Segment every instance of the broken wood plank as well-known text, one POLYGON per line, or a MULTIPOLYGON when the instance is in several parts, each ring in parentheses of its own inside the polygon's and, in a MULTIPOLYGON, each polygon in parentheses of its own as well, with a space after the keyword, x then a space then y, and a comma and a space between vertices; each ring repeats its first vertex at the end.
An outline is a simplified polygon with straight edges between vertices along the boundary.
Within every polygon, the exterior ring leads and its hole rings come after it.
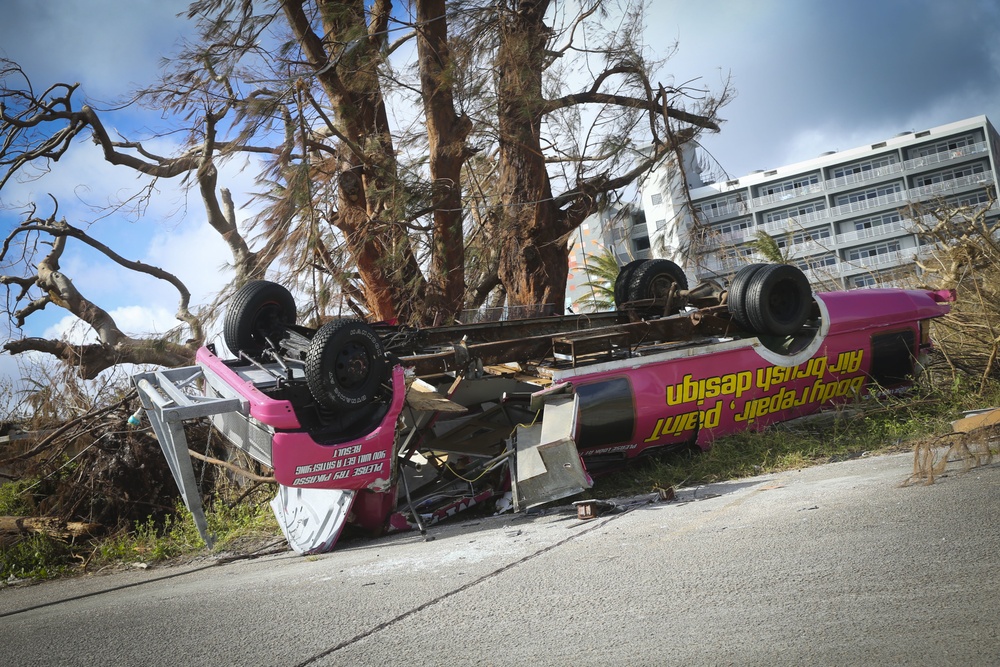
POLYGON ((0 533, 13 534, 22 534, 35 533, 44 534, 62 539, 91 536, 98 534, 104 530, 104 525, 97 523, 91 523, 75 521, 64 521, 58 518, 54 517, 0 516, 0 533))
POLYGON ((1000 424, 1000 408, 992 408, 990 409, 977 411, 957 420, 952 422, 953 432, 960 433, 969 433, 976 430, 1000 424))

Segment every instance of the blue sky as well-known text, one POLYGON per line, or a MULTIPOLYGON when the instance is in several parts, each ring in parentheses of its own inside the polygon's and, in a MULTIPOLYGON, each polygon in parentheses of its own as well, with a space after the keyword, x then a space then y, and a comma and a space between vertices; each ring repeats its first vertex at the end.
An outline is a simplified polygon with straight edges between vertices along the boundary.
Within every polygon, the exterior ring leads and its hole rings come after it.
MULTIPOLYGON (((995 0, 704 0, 651 0, 647 18, 646 42, 663 56, 676 44, 678 49, 664 68, 664 85, 691 80, 715 90, 729 74, 738 96, 720 113, 727 120, 719 134, 705 137, 701 142, 728 175, 734 177, 881 140, 906 130, 919 130, 982 114, 1000 121, 1000 4, 995 0)), ((186 21, 175 17, 188 3, 177 0, 46 0, 4 0, 0 36, 0 51, 24 66, 37 88, 56 81, 81 81, 83 94, 101 107, 125 94, 137 84, 151 81, 159 64, 191 29, 186 21)), ((93 222, 91 233, 107 242, 125 242, 124 254, 174 270, 202 299, 227 281, 224 247, 206 227, 199 200, 168 184, 139 219, 96 219, 92 206, 138 185, 133 173, 103 164, 95 151, 82 146, 40 182, 10 184, 0 195, 7 205, 56 194, 68 220, 93 222)), ((64 266, 83 291, 137 329, 169 327, 177 297, 160 283, 128 276, 87 251, 68 253, 64 266)), ((32 336, 59 330, 64 314, 52 306, 27 333, 32 336)), ((123 129, 157 121, 156 115, 117 117, 123 129)), ((17 373, 10 356, 0 354, 0 376, 17 373)), ((0 213, 0 230, 6 235, 18 219, 0 213)), ((249 188, 249 173, 238 174, 233 164, 230 179, 249 188)))

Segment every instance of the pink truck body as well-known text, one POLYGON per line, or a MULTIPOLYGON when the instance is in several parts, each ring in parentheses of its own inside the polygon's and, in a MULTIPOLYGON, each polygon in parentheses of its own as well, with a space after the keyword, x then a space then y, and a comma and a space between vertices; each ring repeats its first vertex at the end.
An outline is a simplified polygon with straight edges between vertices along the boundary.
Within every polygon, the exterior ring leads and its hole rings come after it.
MULTIPOLYGON (((818 325, 792 343, 792 350, 770 347, 758 337, 715 336, 636 349, 631 356, 552 368, 536 386, 522 378, 515 384, 538 398, 567 394, 577 397, 572 437, 583 462, 626 461, 659 448, 691 444, 707 450, 720 436, 796 418, 860 396, 875 383, 887 389, 907 384, 919 370, 920 360, 930 347, 926 322, 949 311, 950 293, 914 290, 872 289, 817 294, 818 325)), ((318 441, 300 424, 292 401, 273 399, 204 347, 198 354, 198 363, 238 392, 249 406, 248 417, 273 431, 270 463, 279 484, 291 488, 336 489, 383 496, 364 500, 365 512, 354 512, 353 521, 371 529, 384 528, 396 506, 399 459, 407 426, 404 418, 407 402, 405 363, 396 364, 391 375, 391 400, 375 427, 354 439, 318 441)), ((499 393, 512 386, 509 380, 490 397, 490 376, 479 379, 488 386, 474 402, 501 401, 499 393)), ((438 388, 445 395, 455 378, 448 374, 438 388)), ((434 450, 435 442, 424 440, 422 446, 434 450)))

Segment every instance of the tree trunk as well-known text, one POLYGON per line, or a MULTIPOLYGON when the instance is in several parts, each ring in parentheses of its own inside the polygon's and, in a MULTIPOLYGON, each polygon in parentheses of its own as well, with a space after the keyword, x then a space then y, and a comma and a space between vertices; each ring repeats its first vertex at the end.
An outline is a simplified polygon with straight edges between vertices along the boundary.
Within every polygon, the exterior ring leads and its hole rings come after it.
POLYGON ((456 116, 451 81, 453 65, 448 45, 447 22, 445 18, 445 0, 418 0, 416 4, 418 25, 417 41, 422 97, 424 105, 429 147, 429 167, 432 180, 433 214, 433 245, 427 299, 427 311, 432 324, 449 323, 462 308, 465 286, 462 192, 462 168, 466 157, 465 140, 473 126, 468 116, 456 116))
POLYGON ((499 277, 507 292, 508 304, 512 306, 552 304, 558 314, 563 312, 568 263, 565 222, 562 212, 555 207, 541 144, 541 124, 544 101, 542 93, 542 76, 547 30, 542 20, 549 2, 542 0, 536 2, 520 1, 517 11, 506 15, 501 19, 499 48, 497 57, 500 176, 500 198, 505 204, 501 225, 499 277))
POLYGON ((396 161, 387 114, 378 76, 382 48, 386 41, 391 1, 375 0, 370 7, 371 24, 366 24, 365 0, 327 0, 318 2, 324 30, 322 38, 314 32, 303 8, 303 0, 283 0, 282 7, 296 37, 318 74, 319 81, 334 110, 333 119, 341 136, 347 140, 341 148, 340 186, 336 224, 342 232, 363 284, 370 312, 375 319, 411 321, 420 316, 426 284, 404 226, 395 223, 401 219, 401 212, 390 207, 396 193, 396 161))

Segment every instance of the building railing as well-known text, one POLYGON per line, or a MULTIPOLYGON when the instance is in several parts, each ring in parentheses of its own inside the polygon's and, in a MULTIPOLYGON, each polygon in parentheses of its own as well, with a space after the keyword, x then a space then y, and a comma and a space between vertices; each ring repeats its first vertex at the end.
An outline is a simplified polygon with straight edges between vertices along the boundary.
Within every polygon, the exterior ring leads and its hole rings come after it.
POLYGON ((773 203, 782 201, 786 201, 813 194, 824 192, 824 186, 822 182, 817 183, 763 196, 752 199, 752 204, 754 207, 763 206, 773 203))
POLYGON ((911 200, 916 201, 920 201, 928 197, 952 191, 974 185, 986 186, 995 184, 992 170, 946 180, 911 189, 908 193, 911 200))
POLYGON ((712 208, 701 209, 696 212, 707 220, 717 219, 734 215, 739 215, 746 214, 749 210, 747 202, 743 201, 734 204, 712 208))
POLYGON ((765 262, 764 258, 755 252, 750 255, 744 256, 740 256, 728 255, 722 258, 711 255, 705 255, 700 258, 698 265, 700 269, 706 271, 719 275, 726 275, 737 271, 748 264, 765 262))
POLYGON ((900 233, 913 233, 914 222, 910 220, 904 220, 883 224, 875 225, 871 227, 841 234, 836 236, 836 243, 838 246, 846 243, 872 238, 877 238, 889 235, 896 235, 900 233))
POLYGON ((839 260, 834 263, 826 266, 802 270, 811 285, 816 286, 822 286, 829 283, 834 283, 841 284, 841 263, 839 260))
POLYGON ((829 209, 831 217, 836 217, 857 212, 880 207, 899 202, 903 202, 907 200, 907 191, 903 190, 900 191, 876 197, 840 205, 829 209))
POLYGON ((762 230, 770 234, 773 232, 781 233, 787 231, 801 229, 814 222, 822 221, 830 217, 830 208, 793 216, 772 222, 759 224, 756 229, 762 230))
POLYGON ((894 163, 892 164, 840 177, 826 181, 827 189, 838 189, 845 186, 869 182, 876 180, 902 172, 904 168, 903 163, 894 163))
POLYGON ((841 261, 843 270, 841 274, 846 275, 861 272, 868 271, 885 267, 891 267, 906 263, 910 263, 916 253, 916 249, 910 249, 907 251, 893 251, 856 259, 846 259, 841 261))
POLYGON ((470 324, 484 322, 494 322, 523 319, 530 319, 551 316, 557 313, 555 304, 533 304, 521 306, 486 307, 462 311, 459 317, 459 321, 464 324, 470 324))
POLYGON ((809 240, 799 243, 794 243, 787 247, 787 250, 783 249, 783 251, 788 253, 789 258, 794 259, 816 255, 820 253, 832 251, 832 244, 824 243, 830 239, 822 239, 820 240, 809 240))
POLYGON ((751 226, 749 228, 722 233, 711 233, 707 234, 702 242, 702 246, 706 249, 716 248, 726 246, 734 246, 742 243, 755 237, 757 227, 751 226))
POLYGON ((969 145, 908 160, 903 163, 905 170, 917 169, 931 165, 945 162, 973 155, 984 153, 988 151, 988 143, 984 141, 969 145))
POLYGON ((764 207, 777 202, 790 201, 811 195, 817 194, 851 185, 874 181, 906 171, 922 168, 988 152, 990 146, 984 141, 975 144, 916 158, 870 170, 823 181, 803 187, 759 197, 732 205, 701 211, 702 216, 708 220, 739 214, 744 214, 753 209, 764 207))

